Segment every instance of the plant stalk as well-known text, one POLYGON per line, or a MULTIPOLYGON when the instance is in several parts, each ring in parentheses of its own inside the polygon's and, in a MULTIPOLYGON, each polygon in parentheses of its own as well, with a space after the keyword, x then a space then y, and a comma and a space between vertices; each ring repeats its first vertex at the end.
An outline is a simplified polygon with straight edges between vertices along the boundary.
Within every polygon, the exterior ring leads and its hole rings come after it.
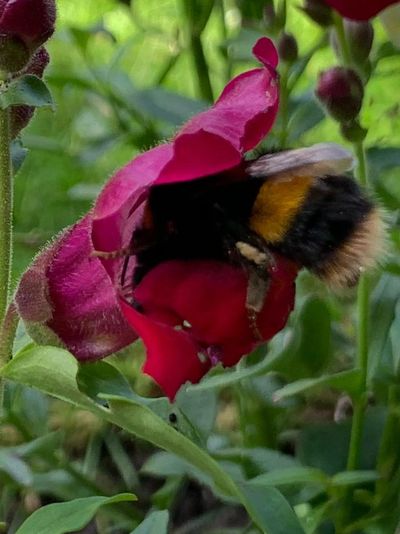
POLYGON ((203 99, 209 102, 214 102, 213 93, 210 80, 208 67, 205 56, 201 38, 199 35, 193 34, 190 37, 190 45, 192 57, 198 81, 198 84, 200 95, 203 99))
POLYGON ((345 67, 350 67, 352 63, 349 45, 346 38, 344 26, 343 19, 337 12, 333 11, 333 16, 336 36, 337 36, 340 53, 341 58, 342 62, 345 67))
POLYGON ((11 170, 9 110, 0 110, 0 324, 2 324, 7 308, 10 289, 11 271, 11 258, 12 250, 11 246, 12 240, 12 207, 13 203, 12 186, 12 174, 11 170))
MULTIPOLYGON (((358 326, 357 337, 357 368, 359 368, 361 373, 359 394, 354 398, 353 417, 347 465, 347 470, 354 470, 358 468, 364 422, 364 418, 367 401, 366 395, 367 391, 368 369, 368 352, 369 338, 368 334, 369 324, 369 281, 367 275, 362 275, 358 284, 357 303, 358 326)), ((365 187, 368 185, 368 177, 366 160, 364 147, 362 142, 354 143, 354 149, 357 159, 357 166, 356 173, 359 183, 365 187)))

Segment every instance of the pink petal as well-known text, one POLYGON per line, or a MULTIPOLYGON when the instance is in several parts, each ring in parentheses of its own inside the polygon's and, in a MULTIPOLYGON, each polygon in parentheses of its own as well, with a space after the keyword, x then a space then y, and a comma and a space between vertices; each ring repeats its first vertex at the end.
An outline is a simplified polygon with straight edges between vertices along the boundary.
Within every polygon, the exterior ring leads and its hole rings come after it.
POLYGON ((34 338, 43 343, 43 336, 50 331, 79 359, 86 360, 101 358, 117 351, 131 343, 136 337, 121 314, 114 288, 101 263, 97 258, 91 256, 93 249, 90 239, 91 217, 87 216, 67 231, 47 249, 42 252, 23 276, 16 295, 16 302, 21 316, 34 338))
POLYGON ((279 62, 279 55, 272 41, 266 37, 263 37, 258 40, 253 47, 252 51, 254 56, 262 63, 267 67, 271 67, 276 68, 279 62))
POLYGON ((275 119, 278 107, 278 88, 274 68, 277 63, 277 53, 270 39, 262 38, 255 44, 255 49, 267 67, 251 70, 236 77, 226 86, 219 98, 212 108, 196 116, 183 127, 174 140, 174 155, 157 178, 156 184, 191 180, 214 174, 233 167, 239 163, 245 152, 255 147, 269 131, 275 119))
MULTIPOLYGON (((172 156, 172 144, 164 143, 140 155, 115 174, 103 189, 98 198, 93 210, 92 233, 93 246, 95 250, 108 252, 119 250, 128 245, 134 229, 141 219, 144 205, 150 186, 155 180, 166 163, 172 156)), ((121 260, 103 260, 103 264, 111 278, 117 283, 116 277, 121 265, 121 260)))

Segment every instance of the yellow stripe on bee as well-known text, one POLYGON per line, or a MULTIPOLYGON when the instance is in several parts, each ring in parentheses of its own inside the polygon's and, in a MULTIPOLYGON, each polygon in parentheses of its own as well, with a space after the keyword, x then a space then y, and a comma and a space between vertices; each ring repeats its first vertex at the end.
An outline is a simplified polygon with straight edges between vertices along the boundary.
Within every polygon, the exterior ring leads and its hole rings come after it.
POLYGON ((249 224, 251 229, 257 233, 269 243, 276 243, 282 240, 289 229, 294 218, 301 208, 304 201, 315 178, 307 176, 292 176, 287 179, 267 179, 260 189, 253 206, 249 224))

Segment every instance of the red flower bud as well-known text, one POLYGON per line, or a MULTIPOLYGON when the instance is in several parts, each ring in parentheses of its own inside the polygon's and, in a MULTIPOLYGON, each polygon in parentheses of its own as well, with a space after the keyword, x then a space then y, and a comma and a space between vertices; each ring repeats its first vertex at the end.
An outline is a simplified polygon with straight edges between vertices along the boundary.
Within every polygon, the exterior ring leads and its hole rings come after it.
MULTIPOLYGON (((349 50, 353 64, 360 68, 361 71, 364 71, 371 51, 374 37, 374 32, 372 24, 368 21, 361 22, 345 19, 344 22, 344 28, 349 50)), ((336 55, 340 58, 339 48, 336 32, 332 32, 331 38, 336 55)))
MULTIPOLYGON (((25 128, 33 116, 35 109, 34 107, 25 105, 13 106, 11 110, 11 121, 10 126, 11 138, 14 139, 20 132, 24 128, 25 128)), ((46 50, 42 47, 34 55, 25 69, 17 74, 19 75, 28 74, 32 74, 41 78, 45 69, 49 62, 49 56, 46 50)))
POLYGON ((14 35, 0 34, 0 69, 1 71, 13 73, 23 69, 29 60, 30 56, 30 52, 25 44, 18 36, 14 35))
POLYGON ((398 2, 398 0, 364 0, 366 1, 358 0, 325 0, 326 5, 327 4, 337 11, 344 17, 354 20, 367 20, 375 16, 387 7, 398 2))
POLYGON ((33 51, 45 42, 52 34, 54 29, 56 15, 55 0, 0 0, 0 33, 10 35, 16 36, 23 41, 30 51, 33 51))
POLYGON ((288 63, 292 63, 296 61, 298 57, 298 46, 295 37, 291 34, 283 32, 280 37, 277 44, 278 52, 280 59, 288 63))
POLYGON ((364 91, 362 82, 359 76, 351 69, 340 67, 334 67, 320 74, 316 91, 316 95, 332 117, 340 122, 347 122, 353 120, 358 114, 361 108, 364 91))
POLYGON ((354 62, 356 64, 365 62, 368 58, 372 47, 374 35, 374 31, 371 23, 367 21, 363 22, 358 22, 350 20, 345 20, 344 23, 345 31, 350 50, 351 55, 354 62))
POLYGON ((331 8, 322 0, 306 0, 302 8, 301 8, 312 20, 318 24, 323 27, 329 26, 333 23, 332 12, 331 8))

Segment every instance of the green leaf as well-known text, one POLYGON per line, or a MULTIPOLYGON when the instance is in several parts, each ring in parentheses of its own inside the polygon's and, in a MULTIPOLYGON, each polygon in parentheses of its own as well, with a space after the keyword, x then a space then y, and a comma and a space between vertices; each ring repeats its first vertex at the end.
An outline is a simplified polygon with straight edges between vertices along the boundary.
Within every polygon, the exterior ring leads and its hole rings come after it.
MULTIPOLYGON (((351 428, 351 421, 347 420, 343 423, 325 423, 309 425, 302 429, 298 437, 296 452, 300 461, 304 464, 321 470, 329 475, 333 475, 339 472, 345 471, 347 459, 351 428)), ((377 407, 366 410, 360 457, 360 469, 369 470, 375 467, 386 415, 386 411, 377 407)))
MULTIPOLYGON (((76 405, 92 411, 104 419, 161 448, 176 455, 192 465, 211 481, 221 494, 241 502, 257 525, 263 528, 269 512, 269 507, 261 511, 251 503, 235 482, 210 455, 154 413, 151 408, 135 398, 124 398, 117 395, 103 394, 98 396, 108 401, 109 409, 99 405, 79 390, 76 380, 78 364, 75 358, 64 349, 53 347, 32 347, 19 353, 2 369, 1 374, 7 378, 40 389, 44 392, 76 405)), ((264 529, 268 534, 279 534, 282 530, 264 529)), ((290 506, 278 492, 279 499, 283 501, 290 512, 290 506)), ((275 525, 272 518, 270 524, 275 525)))
POLYGON ((273 487, 256 485, 251 482, 240 484, 240 488, 244 496, 245 506, 250 511, 252 516, 256 523, 261 529, 263 533, 284 534, 305 534, 293 510, 280 492, 273 487))
POLYGON ((125 398, 134 397, 135 395, 126 378, 110 363, 104 361, 100 361, 85 365, 81 365, 78 370, 77 380, 80 390, 93 399, 98 400, 98 394, 108 394, 118 396, 125 398))
POLYGON ((18 138, 13 140, 10 147, 11 151, 11 155, 13 172, 16 174, 19 170, 24 162, 28 153, 28 149, 23 146, 20 139, 18 138))
POLYGON ((50 452, 52 452, 56 449, 61 445, 62 437, 61 431, 57 431, 46 434, 26 443, 15 446, 10 449, 11 450, 20 456, 25 457, 29 457, 35 455, 46 455, 50 452))
POLYGON ((188 120, 194 115, 202 111, 206 108, 206 104, 202 101, 192 99, 165 89, 160 87, 156 87, 140 91, 132 91, 131 98, 139 109, 146 113, 152 118, 164 121, 175 126, 188 120))
POLYGON ((249 28, 241 28, 241 29, 237 37, 231 39, 227 39, 222 45, 228 48, 230 57, 235 61, 254 61, 254 57, 252 54, 252 49, 255 43, 259 38, 263 36, 263 32, 249 28))
POLYGON ((302 379, 288 384, 274 393, 274 400, 278 402, 283 399, 287 398, 291 396, 306 393, 318 389, 330 387, 337 390, 352 393, 358 390, 360 379, 360 371, 356 369, 345 371, 330 375, 322 376, 318 378, 302 379))
POLYGON ((10 106, 21 105, 27 105, 37 107, 43 107, 48 106, 53 107, 53 102, 51 94, 45 82, 36 76, 28 74, 19 78, 10 84, 6 91, 2 92, 0 95, 0 105, 1 109, 5 109, 10 106))
POLYGON ((372 177, 374 180, 374 176, 378 177, 381 173, 400 166, 400 148, 396 147, 371 147, 367 152, 368 162, 373 169, 372 177))
POLYGON ((130 534, 167 534, 168 530, 169 514, 167 510, 153 512, 135 529, 130 534))
POLYGON ((312 376, 320 373, 326 367, 333 357, 331 323, 331 314, 330 309, 326 301, 316 296, 312 296, 305 300, 302 307, 298 312, 291 341, 285 349, 285 354, 280 360, 279 364, 275 366, 274 370, 281 371, 289 378, 295 379, 312 376))
POLYGON ((292 467, 263 474, 256 477, 251 480, 251 483, 255 485, 270 486, 282 486, 298 484, 306 484, 310 483, 328 485, 329 479, 321 470, 308 467, 300 466, 298 467, 292 467))
POLYGON ((47 534, 64 534, 82 529, 92 518, 101 506, 127 501, 132 501, 136 500, 136 496, 128 493, 124 493, 110 497, 103 497, 99 496, 77 499, 63 503, 56 503, 45 506, 34 512, 22 525, 15 534, 30 534, 34 533, 47 534))
POLYGON ((377 472, 372 470, 361 470, 359 471, 347 471, 338 473, 334 475, 331 479, 331 484, 334 486, 347 486, 358 485, 375 482, 380 478, 377 472))
POLYGON ((299 467, 300 465, 297 459, 293 457, 274 450, 260 447, 252 448, 241 448, 220 449, 213 454, 218 459, 224 459, 243 463, 247 462, 259 472, 273 471, 276 470, 280 471, 288 468, 299 467))
POLYGON ((27 487, 32 485, 33 476, 30 467, 22 460, 17 456, 10 451, 4 450, 0 450, 0 472, 6 473, 11 479, 19 485, 27 487))
POLYGON ((126 488, 129 490, 136 488, 139 484, 137 473, 130 457, 125 450, 117 434, 112 432, 105 434, 104 441, 106 446, 115 465, 116 466, 121 477, 124 481, 126 488))
POLYGON ((394 373, 398 378, 400 374, 400 322, 400 299, 396 305, 395 310, 395 314, 390 330, 389 335, 391 343, 393 357, 393 361, 394 373))
POLYGON ((396 276, 385 273, 381 277, 372 295, 371 304, 371 325, 373 325, 369 333, 369 355, 370 353, 368 375, 370 380, 381 374, 385 376, 394 374, 396 366, 396 356, 392 355, 390 340, 390 333, 393 322, 395 320, 396 306, 400 298, 400 278, 396 276))
POLYGON ((28 349, 20 351, 1 371, 1 375, 7 378, 26 385, 34 387, 46 393, 81 407, 92 409, 97 408, 96 404, 79 390, 76 381, 76 376, 78 368, 78 364, 75 358, 67 351, 61 348, 46 346, 35 346, 28 349))
MULTIPOLYGON (((267 353, 266 357, 259 363, 248 367, 237 367, 231 371, 221 371, 221 373, 204 379, 199 384, 193 385, 189 385, 185 390, 190 393, 209 389, 229 386, 245 379, 252 378, 263 375, 270 371, 275 369, 276 364, 282 357, 282 351, 277 351, 273 353, 267 353)), ((256 350, 265 351, 265 345, 256 350)))
POLYGON ((291 115, 288 126, 289 136, 289 143, 298 143, 300 137, 320 123, 325 117, 325 115, 321 107, 317 103, 310 93, 298 99, 295 103, 294 109, 291 115))

